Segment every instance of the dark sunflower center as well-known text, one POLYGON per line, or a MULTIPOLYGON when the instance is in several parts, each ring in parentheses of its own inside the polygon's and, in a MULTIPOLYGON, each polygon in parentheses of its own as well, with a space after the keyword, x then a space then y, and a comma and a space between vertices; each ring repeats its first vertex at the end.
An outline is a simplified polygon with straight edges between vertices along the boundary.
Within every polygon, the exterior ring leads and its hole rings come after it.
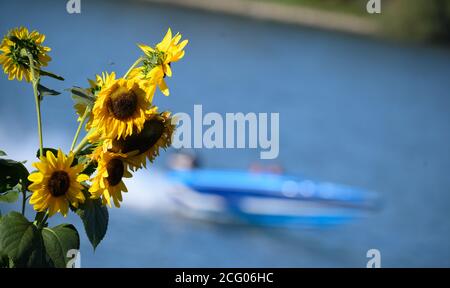
POLYGON ((107 166, 107 170, 108 174, 107 180, 110 186, 114 186, 120 183, 124 173, 124 167, 123 162, 119 159, 115 158, 108 162, 107 166))
POLYGON ((109 109, 116 119, 124 120, 132 116, 136 110, 138 102, 137 95, 132 91, 125 93, 121 94, 117 97, 110 99, 107 104, 109 109))
POLYGON ((54 172, 53 172, 48 183, 48 188, 51 193, 54 197, 57 197, 65 195, 68 190, 70 186, 70 178, 66 171, 56 171, 54 172))
POLYGON ((155 145, 162 135, 164 131, 164 125, 162 122, 155 119, 151 119, 146 121, 142 130, 139 134, 134 134, 126 138, 127 139, 114 140, 113 146, 116 147, 122 151, 122 153, 127 153, 135 150, 139 150, 139 153, 143 153, 155 145))

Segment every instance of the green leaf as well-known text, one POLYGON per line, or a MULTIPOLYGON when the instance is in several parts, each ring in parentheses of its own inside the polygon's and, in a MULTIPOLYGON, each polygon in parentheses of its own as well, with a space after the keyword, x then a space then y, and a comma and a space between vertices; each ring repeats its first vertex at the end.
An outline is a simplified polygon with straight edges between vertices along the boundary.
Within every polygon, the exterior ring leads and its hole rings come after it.
POLYGON ((0 255, 0 268, 9 268, 9 257, 7 255, 1 254, 0 255))
POLYGON ((46 76, 62 81, 64 81, 64 78, 60 76, 50 72, 42 70, 39 70, 39 74, 42 76, 46 76))
POLYGON ((15 190, 10 190, 3 194, 0 194, 0 202, 13 203, 14 203, 18 200, 20 191, 15 190))
POLYGON ((0 156, 6 156, 7 154, 2 150, 0 150, 0 156))
POLYGON ((74 86, 74 87, 65 90, 72 92, 72 99, 78 104, 82 104, 92 108, 93 105, 95 101, 95 96, 87 89, 86 89, 79 87, 74 86))
POLYGON ((35 225, 27 220, 24 216, 17 212, 13 211, 1 218, 0 225, 0 252, 5 255, 13 262, 16 267, 37 267, 46 266, 45 251, 41 233, 35 225))
MULTIPOLYGON (((49 151, 53 153, 55 157, 57 156, 58 152, 58 150, 53 148, 43 148, 43 155, 46 156, 46 152, 49 151)), ((40 149, 38 149, 36 153, 36 156, 39 160, 40 156, 40 149)))
POLYGON ((83 156, 91 154, 96 147, 96 145, 89 144, 89 145, 78 153, 77 155, 83 156))
POLYGON ((42 100, 44 96, 56 96, 61 94, 61 93, 55 90, 53 90, 44 86, 40 84, 38 84, 39 98, 42 100))
POLYGON ((98 164, 97 162, 86 157, 78 157, 80 158, 75 158, 74 163, 73 165, 80 164, 86 165, 83 171, 80 173, 90 176, 96 171, 98 164))
POLYGON ((79 235, 76 229, 73 225, 69 224, 62 224, 52 228, 43 228, 42 233, 46 252, 52 261, 55 267, 60 268, 66 268, 67 263, 70 259, 68 256, 68 251, 74 249, 79 250, 80 246, 80 242, 79 235))
POLYGON ((80 205, 79 209, 77 210, 77 214, 79 215, 83 222, 86 233, 95 251, 97 246, 101 241, 104 237, 106 233, 108 225, 109 216, 107 207, 103 205, 100 199, 91 199, 87 198, 84 204, 80 205))
POLYGON ((91 161, 85 168, 81 173, 90 176, 96 171, 98 165, 96 161, 91 161))
POLYGON ((95 171, 98 165, 98 163, 87 156, 88 155, 92 153, 94 145, 90 145, 90 146, 83 150, 79 152, 75 158, 74 163, 79 164, 83 164, 85 165, 85 169, 81 172, 83 174, 92 175, 95 171))
POLYGON ((1 158, 0 161, 0 194, 13 189, 16 185, 20 183, 26 187, 29 183, 27 178, 29 173, 25 166, 20 162, 15 161, 10 159, 5 159, 1 158))

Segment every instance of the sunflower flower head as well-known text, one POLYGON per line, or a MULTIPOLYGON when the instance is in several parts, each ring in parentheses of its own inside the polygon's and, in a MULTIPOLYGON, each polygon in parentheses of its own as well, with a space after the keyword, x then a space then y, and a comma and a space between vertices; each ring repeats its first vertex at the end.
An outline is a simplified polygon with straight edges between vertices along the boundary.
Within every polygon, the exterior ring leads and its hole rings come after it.
POLYGON ((104 86, 110 85, 116 78, 115 72, 110 73, 104 72, 100 75, 96 75, 95 80, 88 79, 89 84, 89 88, 84 89, 85 93, 92 96, 92 99, 87 99, 78 95, 73 94, 72 97, 75 102, 74 108, 78 116, 77 121, 82 121, 87 108, 89 109, 86 120, 87 120, 86 127, 85 125, 86 130, 90 130, 92 123, 92 111, 93 101, 104 86))
POLYGON ((146 120, 148 111, 151 107, 151 102, 146 98, 146 94, 137 81, 132 79, 118 79, 113 81, 108 85, 103 86, 101 90, 98 92, 92 112, 93 113, 92 128, 96 128, 98 134, 103 138, 118 139, 127 137, 135 133, 139 133, 142 129, 146 120))
POLYGON ((103 87, 109 85, 115 80, 116 80, 116 76, 115 72, 110 73, 106 72, 102 72, 102 74, 100 75, 96 75, 95 80, 89 79, 88 80, 90 87, 87 89, 94 95, 96 95, 102 88, 103 87))
POLYGON ((51 151, 46 151, 46 156, 42 156, 38 162, 32 164, 38 171, 29 175, 28 179, 33 183, 28 187, 33 193, 30 199, 30 203, 36 211, 42 212, 48 209, 50 217, 59 211, 64 217, 67 215, 69 204, 77 208, 79 203, 82 203, 86 200, 82 191, 83 187, 81 183, 89 179, 87 175, 81 173, 85 166, 81 164, 72 166, 74 157, 71 153, 68 157, 59 149, 56 157, 51 151))
POLYGON ((92 179, 92 185, 89 191, 94 199, 101 198, 103 204, 106 204, 111 207, 111 198, 116 207, 120 207, 120 202, 122 202, 122 192, 126 192, 128 191, 123 181, 123 178, 129 178, 132 176, 128 169, 128 165, 126 161, 126 155, 124 154, 104 151, 100 145, 93 153, 92 157, 98 163, 96 175, 92 179))
POLYGON ((156 111, 148 117, 141 132, 133 135, 124 139, 115 139, 105 142, 105 145, 109 150, 127 154, 127 161, 129 164, 131 170, 136 170, 146 166, 147 159, 152 163, 158 155, 159 157, 160 148, 167 149, 171 144, 176 125, 173 122, 169 112, 158 113, 156 111))
POLYGON ((138 82, 141 87, 145 92, 147 100, 151 102, 153 101, 153 98, 156 91, 156 89, 158 85, 153 81, 151 79, 148 72, 146 72, 146 67, 145 65, 132 69, 128 77, 128 78, 133 79, 138 82))
POLYGON ((33 66, 37 69, 46 66, 51 59, 47 54, 51 49, 48 47, 42 45, 45 39, 45 35, 35 31, 29 32, 27 28, 23 27, 11 29, 3 39, 0 45, 0 63, 3 67, 5 74, 8 74, 8 79, 12 80, 16 79, 20 81, 24 78, 28 82, 30 82, 32 78, 30 65, 30 61, 28 55, 29 54, 33 60, 33 66))
POLYGON ((182 35, 178 33, 174 36, 172 36, 172 30, 169 28, 163 40, 153 48, 143 44, 138 44, 139 47, 145 54, 142 66, 135 69, 134 74, 143 79, 149 79, 153 83, 155 87, 158 86, 163 94, 167 96, 170 94, 168 87, 165 81, 165 77, 172 77, 172 73, 171 64, 178 61, 183 58, 185 53, 184 48, 187 44, 189 40, 184 40, 180 42, 182 35))

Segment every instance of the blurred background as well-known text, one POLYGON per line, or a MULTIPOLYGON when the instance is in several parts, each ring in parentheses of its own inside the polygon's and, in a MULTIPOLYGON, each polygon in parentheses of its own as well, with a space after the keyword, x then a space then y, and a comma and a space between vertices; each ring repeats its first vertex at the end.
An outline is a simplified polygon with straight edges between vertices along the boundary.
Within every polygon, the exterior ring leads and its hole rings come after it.
MULTIPOLYGON (((189 40, 185 58, 172 66, 174 76, 168 80, 171 96, 155 95, 155 102, 162 109, 193 114, 193 104, 202 104, 204 112, 280 113, 280 154, 276 160, 260 161, 259 165, 278 165, 291 175, 344 184, 378 192, 383 204, 377 211, 344 225, 327 228, 295 229, 219 223, 183 217, 164 195, 169 184, 165 178, 166 162, 170 151, 162 155, 149 170, 139 171, 127 185, 130 192, 125 195, 122 209, 110 209, 110 224, 107 235, 94 253, 84 233, 81 221, 75 216, 51 218, 52 224, 68 220, 76 224, 82 238, 81 267, 366 267, 366 251, 373 248, 380 250, 382 267, 450 266, 450 213, 448 207, 450 203, 450 49, 450 1, 382 0, 381 14, 367 14, 365 0, 181 1, 105 1, 81 0, 81 14, 68 14, 63 0, 0 1, 0 30, 3 35, 11 28, 22 25, 47 34, 45 44, 52 48, 49 70, 65 77, 64 83, 45 79, 44 84, 61 91, 72 86, 87 86, 87 79, 103 71, 115 71, 121 76, 141 53, 135 43, 155 44, 160 41, 169 27, 189 40)), ((31 87, 23 82, 9 81, 3 74, 0 78, 0 146, 12 159, 34 161, 37 146, 36 117, 31 87)), ((43 114, 44 142, 68 150, 77 125, 69 92, 65 91, 61 96, 45 99, 42 105, 43 114)), ((245 170, 260 158, 257 149, 196 149, 205 168, 245 170)), ((16 207, 0 203, 2 213, 16 207)), ((33 214, 28 205, 28 217, 33 214)))

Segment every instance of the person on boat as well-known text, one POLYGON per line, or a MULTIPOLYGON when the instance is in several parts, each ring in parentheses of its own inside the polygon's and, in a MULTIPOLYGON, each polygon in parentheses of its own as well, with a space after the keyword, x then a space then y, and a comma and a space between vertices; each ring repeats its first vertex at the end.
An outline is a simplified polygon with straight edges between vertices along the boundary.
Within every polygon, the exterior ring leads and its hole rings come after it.
POLYGON ((180 150, 173 153, 169 156, 169 158, 168 163, 169 167, 175 170, 189 170, 196 169, 200 167, 200 163, 199 158, 195 153, 191 153, 184 151, 180 151, 180 150))

